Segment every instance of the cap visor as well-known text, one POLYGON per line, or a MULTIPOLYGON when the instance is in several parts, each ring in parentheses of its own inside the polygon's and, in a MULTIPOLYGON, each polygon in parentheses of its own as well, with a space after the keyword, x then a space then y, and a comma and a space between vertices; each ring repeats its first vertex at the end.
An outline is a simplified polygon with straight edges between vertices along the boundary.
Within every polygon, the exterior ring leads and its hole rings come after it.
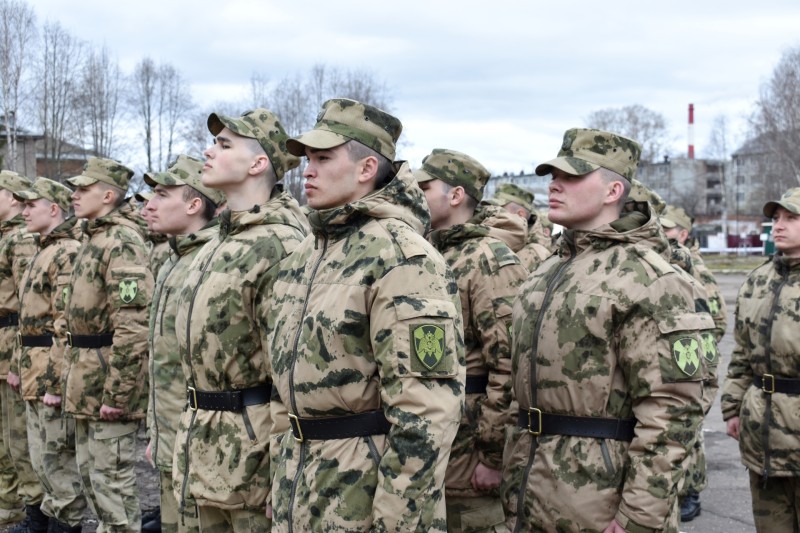
POLYGON ((211 134, 215 136, 219 134, 225 126, 220 117, 217 113, 211 113, 207 120, 207 126, 211 134))
POLYGON ((158 184, 165 186, 172 186, 185 185, 185 183, 175 178, 170 174, 166 172, 161 172, 157 173, 144 173, 144 180, 147 185, 154 187, 158 184))
POLYGON ((93 178, 83 175, 79 175, 65 180, 72 185, 78 187, 83 187, 92 185, 98 181, 97 179, 93 178))
POLYGON ((598 169, 601 166, 579 158, 571 157, 558 157, 545 163, 538 165, 535 170, 536 175, 543 176, 552 173, 552 169, 555 168, 571 175, 581 176, 598 169))
POLYGON ((341 145, 350 140, 349 138, 330 131, 318 129, 314 129, 295 138, 288 139, 286 143, 287 150, 293 155, 300 157, 305 156, 305 147, 324 150, 334 148, 341 145))
POLYGON ((661 217, 659 219, 660 223, 663 227, 668 229, 676 227, 677 225, 675 222, 667 218, 661 217))
POLYGON ((35 192, 31 190, 27 191, 22 191, 11 193, 16 200, 21 201, 34 200, 42 198, 42 196, 35 192))
POLYGON ((413 175, 417 182, 417 183, 421 183, 431 181, 436 178, 423 170, 419 169, 412 172, 413 175))

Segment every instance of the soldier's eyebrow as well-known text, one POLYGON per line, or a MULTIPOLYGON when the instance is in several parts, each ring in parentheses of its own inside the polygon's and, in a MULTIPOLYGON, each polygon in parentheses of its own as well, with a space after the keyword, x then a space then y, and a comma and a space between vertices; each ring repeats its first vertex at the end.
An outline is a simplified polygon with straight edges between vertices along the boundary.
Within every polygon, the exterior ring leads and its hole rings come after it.
POLYGON ((232 141, 230 138, 220 135, 219 135, 215 137, 216 142, 226 142, 230 143, 232 141))

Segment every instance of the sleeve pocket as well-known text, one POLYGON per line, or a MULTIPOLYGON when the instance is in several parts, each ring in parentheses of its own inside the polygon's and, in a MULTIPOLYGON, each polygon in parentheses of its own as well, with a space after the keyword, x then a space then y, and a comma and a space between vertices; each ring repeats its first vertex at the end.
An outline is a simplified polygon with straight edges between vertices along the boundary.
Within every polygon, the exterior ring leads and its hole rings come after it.
POLYGON ((394 297, 394 305, 397 322, 394 341, 398 358, 399 374, 406 377, 451 378, 456 376, 459 368, 458 356, 459 352, 457 343, 461 341, 462 335, 455 329, 461 326, 454 303, 450 301, 424 298, 394 297))
POLYGON ((678 315, 666 317, 656 321, 661 337, 668 343, 669 357, 660 357, 660 366, 663 382, 698 381, 704 378, 707 371, 705 362, 707 358, 705 351, 712 348, 706 346, 706 339, 701 333, 705 330, 712 330, 715 326, 713 320, 708 313, 685 313, 678 315))
POLYGON ((133 307, 138 308, 148 306, 145 282, 146 284, 147 267, 124 267, 111 270, 110 289, 109 293, 112 298, 112 305, 117 308, 133 307))

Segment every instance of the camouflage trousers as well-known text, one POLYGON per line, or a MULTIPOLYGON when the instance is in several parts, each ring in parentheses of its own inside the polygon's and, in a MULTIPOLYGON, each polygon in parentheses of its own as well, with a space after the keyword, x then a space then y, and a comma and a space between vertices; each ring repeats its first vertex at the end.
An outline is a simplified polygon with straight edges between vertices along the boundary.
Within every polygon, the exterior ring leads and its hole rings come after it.
POLYGON ((89 506, 99 520, 97 533, 114 532, 130 532, 139 533, 141 529, 141 516, 140 503, 134 468, 136 463, 135 450, 135 441, 138 422, 113 422, 82 419, 75 419, 76 456, 84 490, 89 506))
POLYGON ((765 485, 764 479, 759 473, 749 470, 750 486, 754 519, 757 532, 762 533, 797 533, 800 529, 800 477, 768 477, 765 485))
POLYGON ((161 497, 160 504, 162 533, 199 533, 199 526, 195 506, 188 506, 181 512, 175 493, 173 486, 173 478, 172 471, 160 470, 160 493, 161 497))
POLYGON ((702 423, 698 428, 696 440, 684 463, 685 472, 684 479, 680 488, 679 496, 683 498, 691 491, 699 493, 707 486, 706 461, 702 423))
POLYGON ((448 533, 504 533, 508 531, 505 525, 505 517, 502 503, 499 497, 454 497, 446 496, 447 527, 448 533))
POLYGON ((206 506, 198 506, 199 526, 201 533, 236 533, 265 532, 271 530, 271 520, 267 518, 263 509, 258 511, 245 510, 241 509, 237 510, 229 510, 206 506))
MULTIPOLYGON (((6 424, 3 422, 4 416, 0 416, 0 525, 17 522, 24 518, 24 505, 17 492, 18 480, 16 472, 9 453, 8 443, 4 436, 6 424)), ((13 392, 4 378, 0 380, 0 412, 4 412, 6 403, 5 396, 13 392)))
POLYGON ((8 451, 16 471, 18 481, 17 492, 25 505, 35 506, 41 504, 44 495, 44 491, 31 463, 27 432, 26 414, 27 406, 20 394, 12 390, 4 381, 5 386, 3 390, 5 393, 2 399, 3 411, 2 409, 3 438, 8 447, 8 451))
POLYGON ((41 509, 45 514, 71 526, 79 526, 88 504, 82 490, 81 481, 75 454, 75 442, 74 419, 62 416, 61 407, 47 406, 38 401, 27 401, 28 440, 30 447, 31 463, 45 491, 41 509))

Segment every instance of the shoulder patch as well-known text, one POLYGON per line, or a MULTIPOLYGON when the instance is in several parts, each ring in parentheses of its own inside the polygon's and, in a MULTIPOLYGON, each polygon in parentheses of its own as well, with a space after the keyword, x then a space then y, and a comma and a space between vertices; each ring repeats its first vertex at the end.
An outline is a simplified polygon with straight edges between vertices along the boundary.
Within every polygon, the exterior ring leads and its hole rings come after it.
POLYGON ((412 360, 412 370, 421 371, 420 364, 427 370, 434 370, 441 361, 445 350, 445 332, 443 327, 431 324, 411 325, 412 343, 412 348, 414 356, 412 360))
POLYGON ((688 376, 693 376, 697 371, 700 366, 699 353, 700 346, 696 339, 689 337, 680 337, 673 341, 672 348, 672 355, 679 369, 688 376))
POLYGON ((704 358, 710 363, 714 363, 718 358, 718 349, 716 341, 712 333, 708 332, 702 332, 701 335, 701 340, 704 358))
POLYGON ((138 283, 136 279, 122 279, 119 284, 119 292, 120 300, 124 303, 131 303, 135 298, 138 292, 138 283))
POLYGON ((493 254, 495 259, 497 262, 499 267, 515 264, 521 264, 519 257, 503 242, 494 242, 489 244, 489 247, 493 254))

